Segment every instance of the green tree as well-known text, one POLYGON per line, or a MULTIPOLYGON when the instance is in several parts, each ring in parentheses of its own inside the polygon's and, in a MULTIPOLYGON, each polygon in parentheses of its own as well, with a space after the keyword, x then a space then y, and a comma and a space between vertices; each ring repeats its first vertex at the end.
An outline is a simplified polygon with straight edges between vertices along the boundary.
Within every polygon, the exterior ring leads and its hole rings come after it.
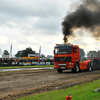
POLYGON ((47 55, 47 57, 52 57, 52 55, 47 55))
POLYGON ((17 54, 14 55, 17 57, 28 57, 28 54, 35 54, 35 51, 31 50, 33 49, 29 47, 29 48, 24 49, 26 50, 18 51, 17 54))
POLYGON ((5 55, 9 55, 9 52, 6 50, 4 50, 3 54, 5 55))
POLYGON ((46 56, 43 54, 42 53, 40 57, 43 58, 46 56))

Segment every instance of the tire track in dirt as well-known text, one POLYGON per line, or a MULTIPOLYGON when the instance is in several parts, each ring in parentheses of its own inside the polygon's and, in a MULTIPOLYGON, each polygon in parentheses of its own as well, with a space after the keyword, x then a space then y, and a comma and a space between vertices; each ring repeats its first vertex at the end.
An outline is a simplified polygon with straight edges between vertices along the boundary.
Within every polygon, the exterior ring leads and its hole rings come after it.
POLYGON ((59 73, 55 70, 54 69, 51 69, 47 70, 31 70, 23 71, 7 72, 0 72, 0 100, 11 100, 25 96, 31 95, 31 94, 33 95, 37 93, 46 92, 44 91, 49 91, 57 89, 64 89, 68 87, 74 86, 75 85, 79 85, 83 83, 90 82, 95 80, 100 79, 100 70, 98 70, 90 72, 85 72, 73 73, 70 71, 64 71, 63 73, 59 73))

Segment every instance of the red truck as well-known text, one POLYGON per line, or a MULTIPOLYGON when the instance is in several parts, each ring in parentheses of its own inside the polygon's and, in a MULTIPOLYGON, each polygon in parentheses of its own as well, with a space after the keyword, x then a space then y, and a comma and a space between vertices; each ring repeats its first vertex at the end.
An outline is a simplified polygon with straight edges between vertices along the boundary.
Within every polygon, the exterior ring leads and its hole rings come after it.
POLYGON ((54 69, 55 69, 60 73, 64 70, 69 69, 74 72, 79 72, 80 70, 84 70, 91 71, 93 69, 92 66, 93 63, 91 59, 86 60, 84 61, 80 61, 80 59, 79 46, 78 45, 74 45, 69 43, 65 44, 56 44, 56 46, 54 48, 54 69))

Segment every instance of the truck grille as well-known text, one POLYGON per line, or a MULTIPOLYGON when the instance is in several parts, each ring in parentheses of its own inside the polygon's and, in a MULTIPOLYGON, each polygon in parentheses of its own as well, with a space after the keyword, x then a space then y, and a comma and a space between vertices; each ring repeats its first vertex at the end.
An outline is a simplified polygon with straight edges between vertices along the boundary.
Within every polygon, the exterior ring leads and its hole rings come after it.
POLYGON ((70 62, 71 61, 71 57, 56 57, 54 58, 55 62, 70 62))

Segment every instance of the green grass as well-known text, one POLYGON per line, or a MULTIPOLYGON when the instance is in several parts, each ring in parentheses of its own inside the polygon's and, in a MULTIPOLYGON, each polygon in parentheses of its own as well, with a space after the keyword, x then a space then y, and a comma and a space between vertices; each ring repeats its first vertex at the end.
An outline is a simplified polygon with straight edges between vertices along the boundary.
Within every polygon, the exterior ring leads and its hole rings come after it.
POLYGON ((66 100, 66 97, 69 93, 69 91, 72 97, 72 99, 70 100, 100 100, 100 92, 91 92, 94 90, 100 87, 100 79, 89 83, 83 84, 79 86, 80 85, 75 86, 60 90, 56 90, 52 91, 39 94, 32 96, 34 95, 27 97, 22 98, 20 99, 16 99, 19 100, 66 100))
POLYGON ((35 66, 10 66, 0 67, 0 69, 4 69, 11 68, 29 68, 42 67, 54 67, 54 65, 39 65, 35 66))

